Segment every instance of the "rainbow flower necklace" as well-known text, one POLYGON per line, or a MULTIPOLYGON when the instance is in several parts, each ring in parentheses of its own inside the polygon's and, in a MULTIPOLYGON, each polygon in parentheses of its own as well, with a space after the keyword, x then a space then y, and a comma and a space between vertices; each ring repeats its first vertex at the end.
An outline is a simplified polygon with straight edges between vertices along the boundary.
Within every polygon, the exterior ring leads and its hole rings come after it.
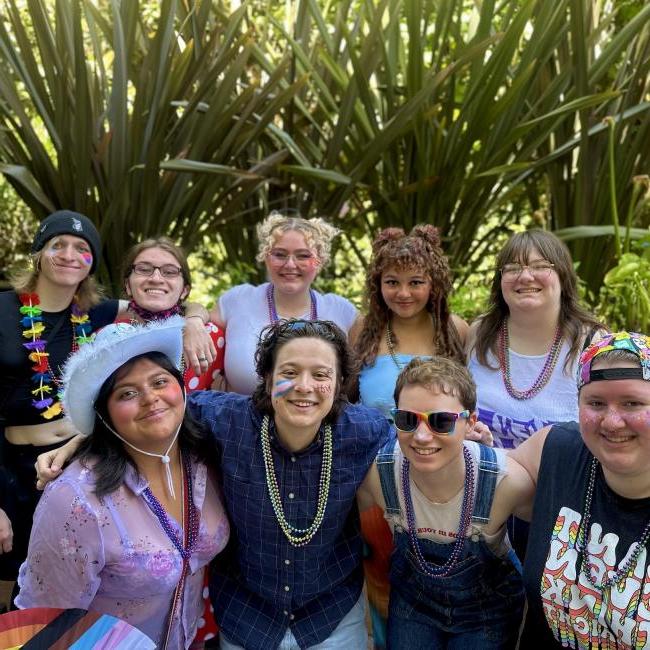
MULTIPOLYGON (((39 296, 34 293, 18 295, 21 305, 19 311, 22 317, 20 322, 24 329, 22 333, 23 337, 30 340, 22 345, 28 350, 28 358, 34 365, 32 366, 33 374, 31 380, 34 387, 31 392, 34 397, 32 401, 32 406, 37 409, 45 420, 50 420, 62 413, 61 396, 58 377, 51 367, 49 361, 49 354, 46 349, 48 341, 41 338, 45 328, 39 296)), ((75 298, 70 307, 70 319, 73 336, 71 353, 75 352, 79 346, 90 341, 92 334, 92 325, 88 315, 79 308, 75 298)))

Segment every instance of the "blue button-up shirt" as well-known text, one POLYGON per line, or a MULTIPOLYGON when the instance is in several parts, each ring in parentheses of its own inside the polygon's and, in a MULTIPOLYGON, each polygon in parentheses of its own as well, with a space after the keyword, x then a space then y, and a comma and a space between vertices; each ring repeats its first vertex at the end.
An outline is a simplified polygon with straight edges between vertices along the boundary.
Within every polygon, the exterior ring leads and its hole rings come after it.
MULTIPOLYGON (((225 503, 231 522, 231 542, 225 555, 219 556, 214 563, 211 590, 216 619, 227 639, 250 650, 278 648, 288 626, 302 649, 325 641, 358 599, 362 588, 361 542, 358 512, 355 505, 355 495, 378 451, 391 434, 390 424, 379 412, 362 406, 347 406, 332 427, 333 453, 330 487, 324 521, 308 545, 297 548, 290 544, 279 526, 269 497, 260 440, 261 416, 254 408, 250 398, 241 395, 195 392, 187 399, 190 410, 196 419, 209 426, 219 451, 225 503)), ((272 455, 286 519, 295 527, 305 529, 312 523, 316 512, 322 461, 322 428, 314 442, 301 452, 292 453, 280 446, 271 423, 272 455)))

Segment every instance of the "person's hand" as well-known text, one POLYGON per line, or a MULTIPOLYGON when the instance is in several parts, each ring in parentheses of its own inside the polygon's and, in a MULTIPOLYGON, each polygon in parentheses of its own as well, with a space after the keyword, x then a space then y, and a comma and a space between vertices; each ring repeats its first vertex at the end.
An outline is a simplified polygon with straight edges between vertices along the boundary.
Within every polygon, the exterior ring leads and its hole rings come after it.
POLYGON ((472 429, 466 434, 466 439, 478 442, 487 446, 493 447, 494 443, 493 435, 488 426, 481 421, 477 420, 472 429))
POLYGON ((211 390, 222 392, 227 392, 229 391, 226 379, 223 374, 217 374, 214 378, 210 387, 211 390))
POLYGON ((0 554, 10 552, 13 547, 13 531, 11 521, 4 511, 5 510, 0 509, 0 554))
POLYGON ((183 339, 183 353, 186 364, 191 366, 197 376, 205 372, 216 357, 216 349, 212 340, 209 334, 206 330, 202 318, 198 316, 186 317, 183 339))
POLYGON ((61 473, 64 466, 77 449, 82 441, 83 436, 77 435, 66 443, 60 447, 39 455, 35 464, 35 468, 37 477, 36 486, 37 490, 43 490, 48 483, 58 477, 61 473))

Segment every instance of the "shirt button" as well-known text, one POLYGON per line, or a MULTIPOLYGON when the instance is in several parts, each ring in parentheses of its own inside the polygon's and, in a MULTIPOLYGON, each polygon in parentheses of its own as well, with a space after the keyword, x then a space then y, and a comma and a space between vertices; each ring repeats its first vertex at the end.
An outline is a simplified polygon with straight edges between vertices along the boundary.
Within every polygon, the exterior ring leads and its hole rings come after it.
POLYGON ((288 494, 289 499, 294 499, 294 495, 295 496, 293 492, 292 492, 288 494))
POLYGON ((284 588, 285 592, 286 592, 290 591, 290 587, 287 585, 286 584, 284 588))
POLYGON ((295 618, 296 617, 292 614, 289 615, 290 620, 294 620, 295 618))
POLYGON ((291 462, 296 462, 296 458, 295 456, 291 456, 291 462))
POLYGON ((290 561, 289 559, 285 559, 284 561, 285 565, 290 565, 290 561))

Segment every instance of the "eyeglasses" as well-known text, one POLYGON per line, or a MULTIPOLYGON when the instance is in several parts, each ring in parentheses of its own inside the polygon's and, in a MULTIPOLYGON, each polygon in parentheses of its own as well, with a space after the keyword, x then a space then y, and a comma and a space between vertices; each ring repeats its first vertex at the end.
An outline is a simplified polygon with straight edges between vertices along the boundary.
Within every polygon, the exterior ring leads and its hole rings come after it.
POLYGON ((293 259, 295 264, 301 267, 305 267, 310 265, 317 259, 315 255, 309 251, 299 251, 292 254, 279 250, 271 250, 267 255, 272 266, 279 268, 282 267, 288 263, 289 259, 293 259))
POLYGON ((182 272, 181 268, 172 264, 165 264, 158 266, 145 262, 140 262, 132 265, 132 271, 138 275, 151 277, 157 269, 163 278, 174 278, 179 276, 182 272))
POLYGON ((554 264, 546 261, 540 261, 527 265, 523 265, 518 263, 506 264, 501 269, 502 278, 506 281, 515 281, 520 277, 524 270, 528 270, 536 279, 544 278, 548 277, 554 268, 554 264))
POLYGON ((470 414, 470 410, 465 410, 459 413, 443 412, 418 412, 394 408, 390 411, 396 428, 404 432, 413 433, 418 427, 420 422, 424 422, 433 433, 441 435, 451 435, 454 431, 455 425, 458 418, 469 418, 470 414))

